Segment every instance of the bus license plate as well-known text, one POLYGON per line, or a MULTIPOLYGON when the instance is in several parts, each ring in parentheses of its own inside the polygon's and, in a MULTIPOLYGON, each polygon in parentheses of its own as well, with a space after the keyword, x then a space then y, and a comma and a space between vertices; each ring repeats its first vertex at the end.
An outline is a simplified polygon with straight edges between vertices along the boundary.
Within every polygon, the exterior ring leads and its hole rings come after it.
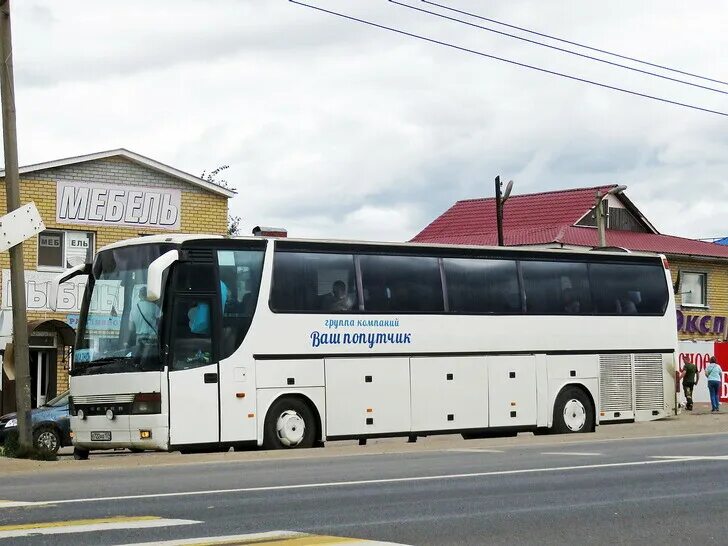
POLYGON ((95 431, 90 433, 90 437, 91 441, 111 441, 111 431, 95 431))

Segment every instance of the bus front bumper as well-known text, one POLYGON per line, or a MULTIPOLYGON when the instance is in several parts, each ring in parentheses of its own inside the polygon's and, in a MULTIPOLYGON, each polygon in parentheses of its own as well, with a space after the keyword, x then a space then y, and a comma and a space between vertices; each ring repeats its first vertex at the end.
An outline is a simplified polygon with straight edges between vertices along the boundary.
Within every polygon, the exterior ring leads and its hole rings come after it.
POLYGON ((169 432, 167 415, 121 415, 110 421, 104 416, 89 416, 82 420, 77 417, 71 417, 71 429, 73 433, 73 446, 89 450, 120 449, 133 449, 163 451, 167 451, 169 446, 169 432))

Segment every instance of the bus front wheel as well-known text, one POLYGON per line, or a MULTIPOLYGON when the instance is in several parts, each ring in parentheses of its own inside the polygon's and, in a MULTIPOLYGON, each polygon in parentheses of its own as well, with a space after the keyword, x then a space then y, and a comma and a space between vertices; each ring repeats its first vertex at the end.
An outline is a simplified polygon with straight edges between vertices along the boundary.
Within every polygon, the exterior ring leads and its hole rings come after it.
POLYGON ((313 447, 316 437, 316 425, 313 412, 308 404, 299 398, 293 397, 284 397, 275 401, 268 411, 265 422, 263 448, 268 449, 282 449, 305 448, 313 447))
POLYGON ((87 460, 89 457, 89 451, 85 449, 76 447, 74 447, 73 456, 75 460, 87 460))
POLYGON ((580 433, 593 431, 595 419, 594 409, 589 398, 583 390, 577 387, 566 387, 558 396, 554 405, 553 428, 553 432, 558 434, 567 433, 580 433))

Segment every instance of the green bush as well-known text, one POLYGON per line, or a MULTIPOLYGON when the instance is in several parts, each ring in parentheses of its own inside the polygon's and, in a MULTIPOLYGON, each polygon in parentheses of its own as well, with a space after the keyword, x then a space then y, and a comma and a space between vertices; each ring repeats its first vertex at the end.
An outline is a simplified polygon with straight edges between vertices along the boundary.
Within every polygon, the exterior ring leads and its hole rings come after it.
POLYGON ((42 450, 38 450, 34 448, 28 449, 24 448, 20 445, 18 432, 17 430, 11 431, 6 435, 2 453, 4 457, 49 461, 53 461, 57 460, 57 454, 42 450))
POLYGON ((17 431, 9 431, 6 436, 4 443, 3 456, 10 458, 23 458, 19 457, 20 449, 19 439, 19 435, 17 431))

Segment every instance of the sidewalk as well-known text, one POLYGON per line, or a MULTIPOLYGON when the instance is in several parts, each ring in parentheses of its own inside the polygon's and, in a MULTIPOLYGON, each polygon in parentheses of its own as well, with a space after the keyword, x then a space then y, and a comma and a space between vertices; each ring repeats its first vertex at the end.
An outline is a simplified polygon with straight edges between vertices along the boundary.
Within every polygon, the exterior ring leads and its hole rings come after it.
POLYGON ((386 454, 437 451, 455 448, 487 448, 544 445, 575 444, 587 442, 702 434, 728 434, 728 408, 722 413, 711 413, 709 404, 696 404, 694 411, 657 421, 634 423, 601 425, 594 434, 574 434, 535 436, 530 433, 523 433, 511 438, 497 438, 465 441, 458 435, 432 436, 418 439, 416 443, 407 443, 407 438, 369 440, 366 446, 359 446, 357 441, 329 442, 324 449, 265 451, 261 450, 183 455, 179 453, 150 453, 134 454, 127 451, 93 452, 88 461, 75 461, 69 448, 62 450, 58 461, 35 461, 0 458, 0 475, 12 473, 56 472, 99 469, 126 468, 146 468, 152 466, 186 465, 219 463, 252 462, 272 460, 339 457, 372 454, 386 454))

